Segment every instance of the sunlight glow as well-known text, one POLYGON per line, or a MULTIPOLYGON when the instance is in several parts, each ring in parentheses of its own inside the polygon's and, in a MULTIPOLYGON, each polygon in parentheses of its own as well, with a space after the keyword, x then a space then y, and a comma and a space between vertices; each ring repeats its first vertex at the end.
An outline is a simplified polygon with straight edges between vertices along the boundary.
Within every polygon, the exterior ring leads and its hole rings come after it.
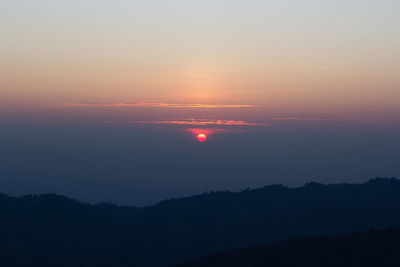
POLYGON ((207 140, 207 136, 204 134, 202 133, 197 135, 197 140, 200 142, 205 142, 207 140))

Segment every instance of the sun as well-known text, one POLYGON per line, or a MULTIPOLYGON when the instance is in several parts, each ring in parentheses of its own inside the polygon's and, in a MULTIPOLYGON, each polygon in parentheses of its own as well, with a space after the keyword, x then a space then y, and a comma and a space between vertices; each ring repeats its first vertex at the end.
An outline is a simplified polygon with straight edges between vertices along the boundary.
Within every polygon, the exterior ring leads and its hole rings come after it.
POLYGON ((205 142, 207 140, 207 136, 205 134, 201 133, 197 135, 197 140, 200 142, 205 142))

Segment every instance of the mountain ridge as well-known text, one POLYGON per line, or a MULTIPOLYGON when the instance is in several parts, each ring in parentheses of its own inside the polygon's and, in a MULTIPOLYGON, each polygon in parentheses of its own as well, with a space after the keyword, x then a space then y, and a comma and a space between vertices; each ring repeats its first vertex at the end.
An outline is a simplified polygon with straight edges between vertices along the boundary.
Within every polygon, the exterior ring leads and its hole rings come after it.
POLYGON ((71 200, 77 203, 92 206, 104 205, 108 205, 117 207, 122 208, 133 208, 138 209, 154 207, 154 206, 179 200, 188 200, 188 199, 206 196, 217 194, 225 194, 232 195, 274 189, 278 189, 299 190, 311 187, 324 187, 347 186, 375 184, 377 183, 380 184, 384 183, 386 184, 399 182, 400 184, 400 179, 393 177, 377 177, 361 183, 345 183, 347 182, 329 184, 312 181, 308 182, 301 186, 295 187, 291 187, 284 184, 272 184, 254 188, 248 188, 241 190, 237 191, 223 190, 219 190, 205 191, 204 193, 196 194, 188 196, 180 197, 168 198, 155 203, 150 205, 139 206, 129 205, 120 205, 112 202, 106 201, 100 201, 100 202, 91 204, 84 201, 79 200, 79 199, 54 193, 32 194, 13 195, 2 193, 0 193, 0 197, 15 198, 51 197, 63 199, 67 200, 71 200))
POLYGON ((89 264, 77 266, 165 266, 201 256, 228 250, 293 238, 322 235, 336 235, 371 229, 383 229, 387 226, 400 226, 400 180, 393 178, 379 178, 360 184, 337 184, 329 185, 310 183, 298 188, 291 188, 281 185, 275 185, 235 192, 224 191, 207 193, 189 197, 165 200, 155 205, 146 207, 134 207, 120 206, 108 203, 86 204, 66 197, 50 194, 15 197, 0 195, 0 244, 0 261, 8 259, 6 266, 23 266, 27 262, 37 262, 36 266, 76 266, 77 262, 85 262, 89 264))
POLYGON ((371 266, 392 267, 400 266, 400 255, 398 252, 400 248, 400 227, 394 227, 378 231, 372 230, 365 232, 359 232, 338 236, 316 236, 303 238, 283 240, 264 245, 242 248, 226 252, 205 256, 179 264, 170 267, 198 267, 202 266, 217 267, 261 267, 265 266, 284 267, 290 267, 294 266, 303 267, 335 267, 333 266, 352 267, 358 266, 367 267, 371 266))

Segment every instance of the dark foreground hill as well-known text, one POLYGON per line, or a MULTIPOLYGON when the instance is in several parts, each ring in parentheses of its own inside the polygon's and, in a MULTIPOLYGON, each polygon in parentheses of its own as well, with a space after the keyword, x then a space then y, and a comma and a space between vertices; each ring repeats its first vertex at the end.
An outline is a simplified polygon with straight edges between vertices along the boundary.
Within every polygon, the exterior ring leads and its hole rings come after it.
POLYGON ((93 205, 83 204, 61 196, 49 195, 16 197, 0 196, 0 266, 114 266, 165 266, 209 254, 291 238, 310 236, 341 234, 400 225, 400 181, 396 179, 375 179, 363 184, 348 184, 326 185, 311 183, 299 188, 292 189, 279 185, 236 193, 226 192, 209 193, 191 197, 165 201, 153 206, 142 208, 119 207, 109 204, 93 205))
POLYGON ((400 266, 400 228, 396 229, 390 229, 383 231, 373 231, 336 237, 316 237, 275 242, 269 245, 245 248, 205 257, 182 264, 176 265, 176 267, 262 267, 266 266, 283 267, 361 267, 396 267, 400 266))

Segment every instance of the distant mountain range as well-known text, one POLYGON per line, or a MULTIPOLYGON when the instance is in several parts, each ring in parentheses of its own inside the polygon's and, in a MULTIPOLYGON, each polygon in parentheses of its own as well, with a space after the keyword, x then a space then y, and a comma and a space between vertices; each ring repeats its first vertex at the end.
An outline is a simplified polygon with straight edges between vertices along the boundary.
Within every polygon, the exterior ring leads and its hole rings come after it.
POLYGON ((230 192, 213 192, 186 198, 174 199, 161 202, 153 206, 141 208, 127 207, 120 207, 110 204, 88 205, 58 195, 46 195, 15 197, 0 195, 0 266, 114 266, 164 266, 219 252, 281 240, 311 236, 338 235, 372 229, 383 229, 390 226, 400 226, 400 181, 394 178, 389 179, 374 179, 363 184, 342 184, 326 185, 315 183, 309 183, 302 187, 293 189, 280 185, 267 186, 263 188, 234 193, 230 192))
POLYGON ((274 242, 268 245, 239 249, 224 253, 213 255, 190 261, 186 263, 177 265, 174 267, 262 267, 266 266, 281 267, 372 267, 396 267, 400 266, 400 227, 383 231, 372 231, 336 237, 316 237, 274 242))

